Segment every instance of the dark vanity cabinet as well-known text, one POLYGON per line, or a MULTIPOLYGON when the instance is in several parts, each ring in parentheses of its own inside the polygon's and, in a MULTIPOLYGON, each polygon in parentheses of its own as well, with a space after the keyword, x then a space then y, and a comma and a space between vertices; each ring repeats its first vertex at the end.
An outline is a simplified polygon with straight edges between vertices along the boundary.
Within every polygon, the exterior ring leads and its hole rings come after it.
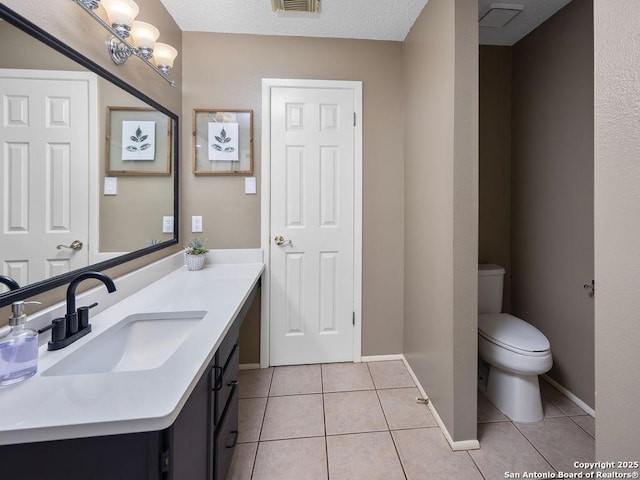
POLYGON ((238 413, 239 329, 259 290, 259 285, 255 285, 211 361, 201 376, 172 426, 161 431, 135 433, 0 446, 1 478, 28 480, 44 479, 51 480, 112 480, 116 479, 145 480, 226 480, 238 436, 238 413))

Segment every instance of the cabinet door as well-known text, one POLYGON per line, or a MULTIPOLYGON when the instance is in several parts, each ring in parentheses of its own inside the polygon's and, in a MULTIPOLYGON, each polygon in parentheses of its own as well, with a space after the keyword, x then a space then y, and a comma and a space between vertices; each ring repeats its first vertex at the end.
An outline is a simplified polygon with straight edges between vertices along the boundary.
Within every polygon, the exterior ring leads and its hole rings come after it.
POLYGON ((170 468, 173 480, 205 480, 208 476, 208 464, 210 439, 209 435, 210 387, 209 383, 210 375, 204 374, 199 381, 170 430, 171 437, 170 442, 170 468))
POLYGON ((227 409, 215 437, 214 480, 225 480, 227 476, 230 466, 238 436, 238 388, 234 387, 232 391, 227 409))

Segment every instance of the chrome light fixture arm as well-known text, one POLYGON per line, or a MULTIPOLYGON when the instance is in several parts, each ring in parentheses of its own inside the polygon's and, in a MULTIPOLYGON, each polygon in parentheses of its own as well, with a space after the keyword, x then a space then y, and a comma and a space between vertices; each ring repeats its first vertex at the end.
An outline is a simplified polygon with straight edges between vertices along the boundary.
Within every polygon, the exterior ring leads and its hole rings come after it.
POLYGON ((149 60, 150 56, 149 52, 139 49, 129 42, 101 17, 94 11, 99 5, 99 0, 72 0, 77 4, 113 36, 107 42, 107 47, 112 60, 118 65, 124 64, 129 57, 133 55, 139 58, 173 87, 176 87, 176 82, 168 78, 170 69, 166 67, 158 67, 149 60))

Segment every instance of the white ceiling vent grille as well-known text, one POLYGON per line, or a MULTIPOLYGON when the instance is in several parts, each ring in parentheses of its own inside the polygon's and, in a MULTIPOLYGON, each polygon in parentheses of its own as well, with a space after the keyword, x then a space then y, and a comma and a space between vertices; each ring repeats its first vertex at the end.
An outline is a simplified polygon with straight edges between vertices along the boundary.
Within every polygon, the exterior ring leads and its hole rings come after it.
POLYGON ((481 15, 479 21, 479 26, 484 27, 501 28, 503 27, 524 10, 524 5, 519 4, 499 3, 491 3, 488 7, 481 15))
POLYGON ((272 10, 275 12, 296 12, 319 13, 319 6, 320 0, 271 0, 272 6, 272 10))

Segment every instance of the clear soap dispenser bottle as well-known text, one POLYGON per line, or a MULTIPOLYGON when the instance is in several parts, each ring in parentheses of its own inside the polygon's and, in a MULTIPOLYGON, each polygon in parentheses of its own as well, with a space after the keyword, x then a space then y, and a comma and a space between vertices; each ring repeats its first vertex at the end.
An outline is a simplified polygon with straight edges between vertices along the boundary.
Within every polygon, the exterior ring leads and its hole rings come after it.
POLYGON ((35 374, 37 370, 38 348, 38 333, 34 330, 30 329, 25 326, 25 322, 27 317, 24 312, 24 308, 26 304, 39 304, 39 302, 27 302, 19 301, 12 304, 12 315, 9 320, 9 325, 12 327, 10 333, 0 339, 0 386, 17 383, 26 380, 35 374))

